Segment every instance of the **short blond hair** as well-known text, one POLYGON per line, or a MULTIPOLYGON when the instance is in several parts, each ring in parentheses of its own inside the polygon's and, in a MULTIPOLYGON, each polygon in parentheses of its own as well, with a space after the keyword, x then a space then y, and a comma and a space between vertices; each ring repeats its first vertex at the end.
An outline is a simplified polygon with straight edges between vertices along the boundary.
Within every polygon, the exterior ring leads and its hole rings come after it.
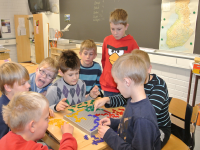
POLYGON ((38 67, 40 67, 38 68, 44 67, 49 70, 54 72, 55 74, 54 75, 54 79, 56 77, 58 73, 59 67, 57 60, 54 59, 50 57, 46 57, 48 58, 43 59, 41 63, 40 63, 38 67))
POLYGON ((136 85, 143 84, 144 84, 147 74, 147 68, 145 63, 140 57, 132 55, 130 52, 129 54, 125 54, 119 57, 115 63, 113 64, 111 72, 112 72, 112 76, 115 77, 120 80, 123 80, 123 78, 127 77, 134 81, 136 85))
POLYGON ((7 125, 8 125, 11 130, 11 131, 16 132, 23 131, 27 123, 33 120, 35 121, 39 121, 42 115, 43 111, 46 107, 49 107, 49 103, 48 101, 42 94, 34 92, 29 91, 27 92, 22 92, 16 93, 8 104, 9 105, 3 106, 2 111, 3 119, 7 125))
POLYGON ((94 53, 97 54, 97 47, 94 41, 90 39, 86 39, 88 40, 84 40, 81 44, 80 49, 81 54, 83 51, 84 50, 92 50, 90 49, 94 50, 94 53))
POLYGON ((27 81, 28 79, 29 81, 29 74, 26 68, 18 63, 12 62, 7 62, 3 64, 0 67, 0 89, 3 94, 6 94, 6 91, 4 87, 5 84, 9 85, 12 88, 15 82, 18 82, 19 85, 21 85, 23 81, 23 79, 27 81))
POLYGON ((147 52, 137 49, 133 50, 131 53, 134 55, 136 55, 142 59, 145 63, 147 67, 147 69, 149 69, 151 65, 150 58, 147 52))
POLYGON ((128 15, 126 11, 122 9, 118 9, 114 10, 113 12, 111 12, 109 21, 110 23, 114 23, 115 25, 119 24, 123 24, 125 27, 127 25, 128 17, 128 15))
POLYGON ((76 53, 72 50, 66 50, 62 52, 60 56, 58 61, 59 63, 60 71, 61 69, 62 73, 64 73, 69 70, 75 70, 80 69, 80 61, 76 53))

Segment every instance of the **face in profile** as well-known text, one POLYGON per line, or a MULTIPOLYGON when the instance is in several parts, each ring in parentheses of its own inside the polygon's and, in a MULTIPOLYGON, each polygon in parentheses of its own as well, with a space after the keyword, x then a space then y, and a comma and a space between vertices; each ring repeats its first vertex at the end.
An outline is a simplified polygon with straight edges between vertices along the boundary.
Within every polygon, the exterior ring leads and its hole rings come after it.
POLYGON ((35 121, 34 123, 35 127, 35 131, 34 134, 35 138, 33 139, 38 140, 44 137, 46 131, 48 127, 49 119, 49 107, 47 107, 49 106, 45 107, 42 113, 42 115, 40 119, 38 120, 40 121, 35 121))
POLYGON ((20 83, 19 84, 17 80, 15 83, 14 83, 12 88, 11 88, 13 95, 18 92, 22 92, 29 91, 30 85, 28 82, 28 80, 22 79, 20 83))

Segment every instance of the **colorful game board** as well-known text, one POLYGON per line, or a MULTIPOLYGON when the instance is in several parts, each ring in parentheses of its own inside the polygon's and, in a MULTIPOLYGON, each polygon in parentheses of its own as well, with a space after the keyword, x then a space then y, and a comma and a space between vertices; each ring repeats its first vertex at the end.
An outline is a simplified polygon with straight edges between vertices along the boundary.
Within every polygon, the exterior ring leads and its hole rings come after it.
POLYGON ((82 108, 75 112, 73 112, 64 116, 63 118, 67 121, 74 125, 74 126, 78 128, 87 134, 91 136, 92 135, 96 134, 98 130, 99 122, 102 118, 106 117, 111 118, 119 118, 119 115, 117 115, 106 110, 102 109, 97 109, 95 113, 94 110, 94 106, 93 105, 86 107, 82 108))

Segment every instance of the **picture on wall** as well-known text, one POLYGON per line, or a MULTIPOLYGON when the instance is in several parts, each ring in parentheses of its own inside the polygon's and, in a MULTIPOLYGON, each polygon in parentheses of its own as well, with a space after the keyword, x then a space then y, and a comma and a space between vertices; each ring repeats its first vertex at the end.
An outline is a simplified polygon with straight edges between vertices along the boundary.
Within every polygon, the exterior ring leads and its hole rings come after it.
POLYGON ((4 33, 11 33, 10 20, 8 19, 1 19, 1 32, 4 33))

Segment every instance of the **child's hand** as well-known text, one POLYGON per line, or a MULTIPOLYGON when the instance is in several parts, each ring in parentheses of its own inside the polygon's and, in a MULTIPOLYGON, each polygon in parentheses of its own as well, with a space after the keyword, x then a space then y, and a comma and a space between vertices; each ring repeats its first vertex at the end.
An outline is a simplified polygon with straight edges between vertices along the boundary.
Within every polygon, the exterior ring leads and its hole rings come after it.
POLYGON ((111 123, 110 118, 106 118, 108 117, 104 118, 99 121, 99 125, 107 126, 111 125, 111 123))
POLYGON ((98 107, 99 109, 100 107, 106 105, 104 104, 110 102, 110 98, 108 97, 103 97, 103 98, 96 100, 95 99, 94 106, 94 113, 98 107))
POLYGON ((101 139, 102 138, 103 138, 105 134, 110 127, 106 126, 99 125, 98 128, 98 133, 101 139))
POLYGON ((55 117, 54 114, 53 110, 49 108, 49 117, 55 117))
POLYGON ((64 98, 57 104, 56 109, 58 111, 65 110, 65 108, 69 106, 66 101, 67 99, 68 98, 64 98))
POLYGON ((69 124, 68 125, 65 121, 64 123, 65 124, 61 126, 61 128, 62 134, 66 133, 70 133, 73 134, 74 128, 74 127, 69 124))
POLYGON ((90 96, 93 98, 95 98, 100 94, 99 89, 97 85, 96 84, 90 92, 90 96))

